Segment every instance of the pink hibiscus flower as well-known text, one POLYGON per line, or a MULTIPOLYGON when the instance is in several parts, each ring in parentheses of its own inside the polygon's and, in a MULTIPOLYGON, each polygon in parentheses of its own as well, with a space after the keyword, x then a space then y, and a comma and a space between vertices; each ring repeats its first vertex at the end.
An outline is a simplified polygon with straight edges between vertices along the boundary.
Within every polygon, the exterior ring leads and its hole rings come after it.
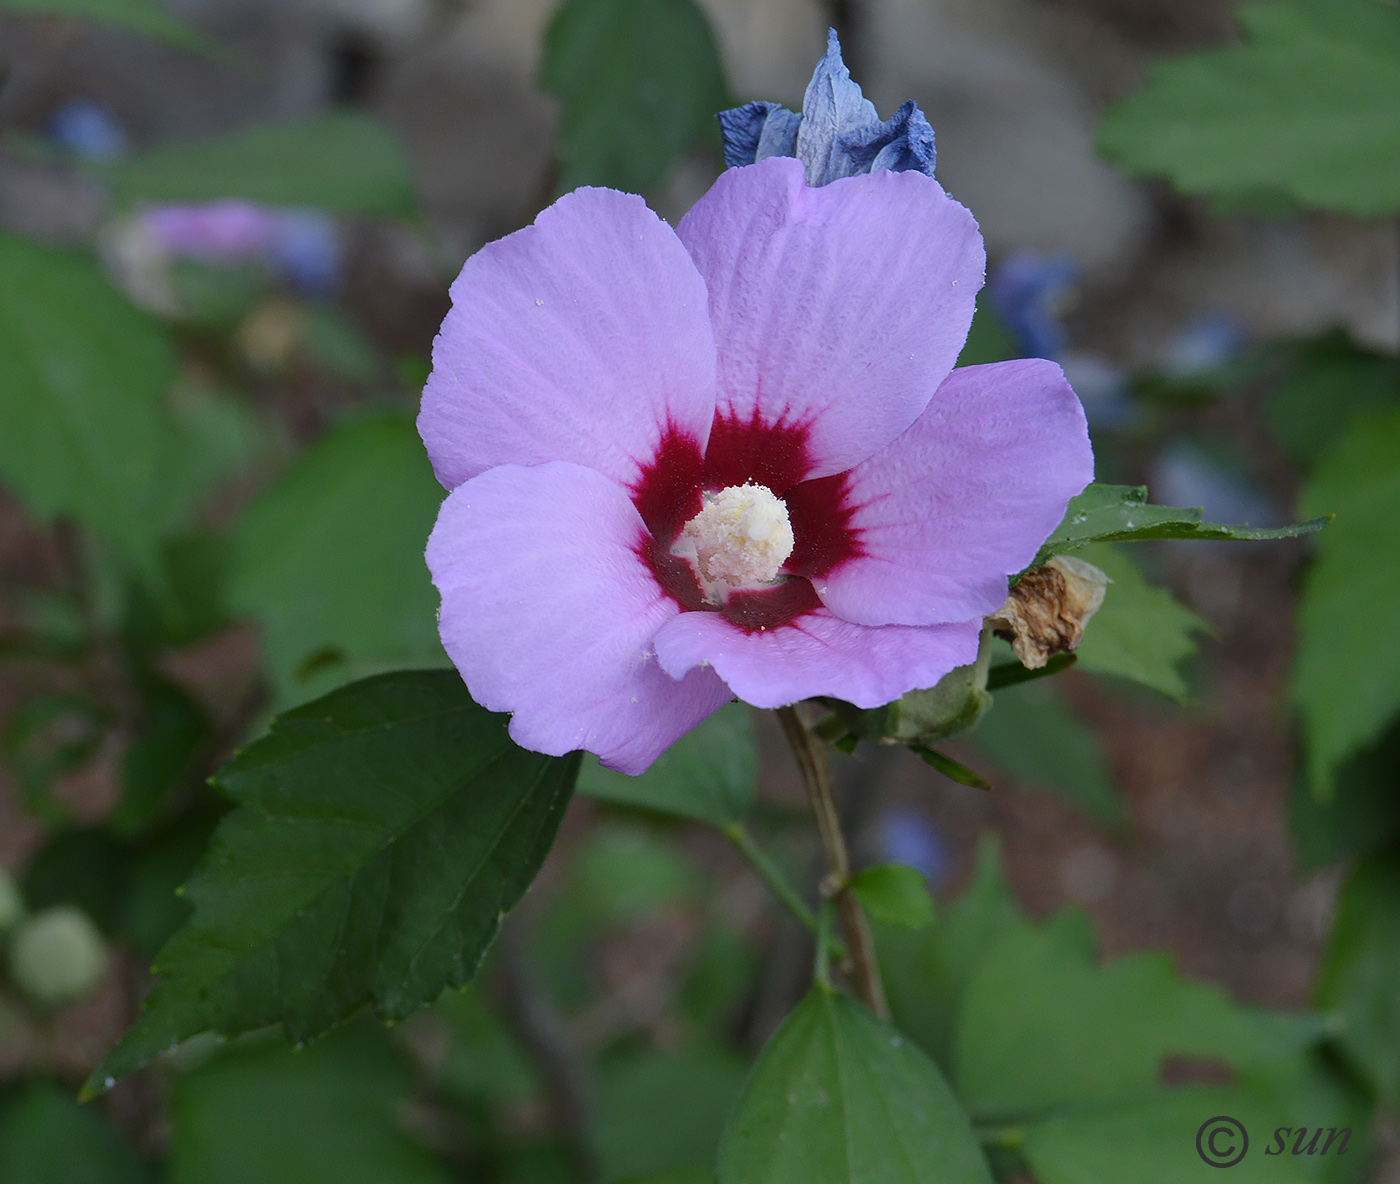
POLYGON ((984 275, 984 251, 974 218, 922 172, 875 172, 808 188, 800 160, 775 157, 726 172, 673 231, 633 195, 587 188, 562 197, 529 227, 488 245, 466 262, 436 345, 418 426, 447 496, 426 552, 441 599, 440 636, 474 697, 489 709, 512 713, 511 734, 524 747, 557 755, 584 748, 615 769, 638 774, 682 734, 733 697, 767 708, 821 695, 878 707, 975 659, 982 619, 1003 605, 1010 575, 1024 568, 1093 472, 1083 409, 1055 364, 1034 359, 954 370, 984 275))

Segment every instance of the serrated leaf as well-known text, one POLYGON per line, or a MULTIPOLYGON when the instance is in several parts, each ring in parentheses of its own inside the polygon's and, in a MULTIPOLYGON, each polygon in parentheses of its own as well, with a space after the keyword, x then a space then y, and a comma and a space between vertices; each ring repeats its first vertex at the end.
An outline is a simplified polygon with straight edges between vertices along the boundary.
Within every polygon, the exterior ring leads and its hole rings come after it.
POLYGON ((1015 778, 1049 791, 1109 828, 1121 826, 1124 819, 1123 806, 1116 793, 1099 738, 1082 719, 1069 710, 1053 686, 1041 683, 1006 688, 995 695, 993 706, 969 741, 1015 778))
POLYGON ((517 748, 506 734, 507 719, 476 706, 453 670, 381 674, 278 717, 268 735, 246 748, 217 775, 217 783, 239 806, 223 821, 186 894, 195 913, 161 951, 156 968, 163 977, 134 1026, 87 1084, 92 1093, 198 1031, 232 1035, 280 1022, 289 1039, 307 1041, 368 1005, 384 1018, 400 1018, 471 978, 504 916, 530 883, 551 845, 576 776, 578 757, 552 758, 517 748))
POLYGON ((195 202, 233 198, 284 206, 314 206, 335 212, 365 215, 410 216, 417 209, 414 187, 404 154, 392 132, 376 120, 358 113, 338 112, 307 119, 250 125, 228 135, 167 144, 94 171, 111 185, 118 200, 129 202, 195 202))
POLYGON ((886 864, 864 868, 852 878, 851 887, 865 910, 873 920, 909 929, 923 929, 935 922, 933 901, 928 892, 924 874, 908 864, 886 864))
POLYGON ((938 925, 920 932, 882 930, 878 947, 890 1002, 899 1028, 910 1033, 946 1069, 951 1063, 954 1023, 968 980, 979 962, 1000 936, 1022 917, 1001 873, 999 845, 993 836, 985 833, 979 841, 971 881, 950 909, 946 909, 938 925))
POLYGON ((169 1184, 388 1184, 448 1184, 446 1171, 403 1130, 399 1115, 414 1091, 413 1074, 381 1033, 360 1029, 345 1033, 298 1053, 277 1044, 228 1049, 173 1083, 170 1111, 172 1126, 169 1184))
POLYGON ((0 11, 10 11, 28 15, 87 20, 119 26, 190 49, 206 48, 204 40, 187 25, 179 20, 154 0, 0 0, 0 11))
POLYGON ((1166 175, 1184 191, 1238 199, 1254 191, 1281 191, 1304 205, 1368 217, 1400 209, 1400 10, 1372 0, 1279 0, 1275 3, 1246 5, 1239 12, 1245 43, 1158 64, 1146 89, 1109 111, 1100 131, 1099 148, 1131 172, 1166 175))
POLYGON ((1273 529, 1205 523, 1202 508, 1167 507, 1147 504, 1147 487, 1092 484, 1070 501, 1063 521, 1047 539, 1030 567, 1038 566, 1053 555, 1073 552, 1090 543, 1179 539, 1260 541, 1295 537, 1321 530, 1331 520, 1324 516, 1298 524, 1273 529))
POLYGON ((849 998, 818 986, 798 1005, 764 1048, 725 1131, 719 1155, 718 1184, 850 1184, 854 1181, 878 1181, 882 1184, 990 1184, 991 1175, 966 1117, 934 1064, 912 1041, 849 998))
POLYGON ((675 743, 645 773, 634 777, 601 767, 596 758, 588 755, 580 771, 577 792, 597 799, 693 819, 720 827, 745 817, 752 806, 757 789, 758 755, 750 710, 744 703, 733 703, 721 709, 675 743))
POLYGON ((717 130, 714 115, 728 104, 728 92, 708 19, 692 0, 565 0, 546 31, 540 87, 560 100, 562 110, 557 152, 563 165, 562 190, 584 185, 606 185, 634 193, 654 186, 696 140, 717 130))
MULTIPOLYGON (((1291 1155, 1267 1159, 1264 1153, 1281 1118, 1273 1108, 1240 1090, 1188 1086, 1082 1113, 1069 1114, 1033 1126, 1028 1130, 1022 1152, 1041 1184, 1182 1184, 1220 1179, 1220 1167, 1204 1162, 1195 1141, 1203 1123, 1215 1116, 1229 1115, 1242 1123, 1250 1139, 1244 1158, 1226 1169, 1225 1179, 1235 1184, 1302 1184, 1313 1177, 1291 1155)), ((1243 1146, 1238 1136, 1223 1130, 1214 1144, 1223 1154, 1243 1146)))
POLYGON ((1179 701, 1187 696, 1189 690, 1176 667, 1196 649, 1192 634, 1209 632, 1209 626, 1192 611, 1179 603, 1167 589, 1149 585, 1132 559, 1119 548, 1104 544, 1082 547, 1075 554, 1099 568, 1111 579, 1103 604, 1088 623, 1078 650, 1078 668, 1089 672, 1128 678, 1179 701))
POLYGON ((1394 848, 1368 856, 1357 864, 1344 887, 1316 992, 1317 1006, 1341 1013, 1342 1023, 1340 1042, 1348 1057, 1388 1107, 1400 1105, 1400 993, 1395 985, 1400 981, 1400 863, 1394 848))
POLYGON ((277 706, 286 706, 378 669, 446 663, 437 635, 437 600, 422 555, 443 495, 410 419, 397 414, 381 414, 336 428, 306 451, 285 475, 246 509, 235 530, 229 601, 232 609, 259 622, 277 706))
POLYGON ((1318 540, 1317 559, 1306 574, 1298 621, 1299 640, 1291 693, 1301 715, 1309 780, 1315 792, 1326 797, 1335 767, 1379 737, 1400 709, 1400 551, 1396 545, 1396 523, 1400 521, 1400 411, 1357 417, 1317 467, 1300 500, 1303 507, 1324 507, 1338 519, 1318 540))
POLYGON ((0 234, 0 423, 0 477, 42 518, 70 514, 119 549, 131 564, 151 579, 156 569, 155 542, 170 513, 163 497, 163 469, 177 436, 163 401, 175 375, 174 352, 159 325, 116 293, 88 255, 0 234))
POLYGON ((1008 929, 970 975, 958 1019, 955 1058, 959 1096, 977 1118, 998 1121, 1035 1117, 1066 1107, 1102 1103, 1154 1087, 1166 1056, 1217 1057, 1237 1067, 1298 1050, 1321 1036, 1322 1024, 1312 1017, 1255 1010, 1234 1005, 1218 986, 1180 979, 1165 952, 1136 953, 1097 967, 1072 930, 1053 924, 1038 928, 1022 923, 1008 929))

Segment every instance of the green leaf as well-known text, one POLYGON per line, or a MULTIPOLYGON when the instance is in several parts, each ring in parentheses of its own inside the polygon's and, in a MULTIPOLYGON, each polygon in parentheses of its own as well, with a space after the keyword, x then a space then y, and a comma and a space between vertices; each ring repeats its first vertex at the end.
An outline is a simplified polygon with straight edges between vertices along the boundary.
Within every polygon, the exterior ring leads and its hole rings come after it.
POLYGON ((852 878, 851 887, 868 914, 876 921, 911 929, 923 929, 935 922, 933 901, 928 892, 924 875, 914 867, 903 864, 887 864, 865 868, 852 878))
POLYGON ((285 706, 379 669, 445 663, 436 630, 437 598, 423 560, 424 548, 443 496, 411 420, 398 414, 382 414, 341 426, 313 445, 286 474, 245 511, 235 530, 230 606, 259 622, 277 704, 285 706))
POLYGON ((1012 777, 1049 791, 1111 829, 1122 825, 1125 817, 1097 734, 1066 706, 1055 687, 1042 682, 1000 690, 994 698, 994 706, 969 740, 1012 777))
POLYGON ((1354 411, 1382 409, 1400 398, 1400 359, 1360 349, 1338 330, 1296 349, 1266 408, 1265 422, 1291 457, 1302 466, 1311 467, 1337 439, 1354 411))
POLYGON ((92 828, 69 828, 52 835, 32 860, 24 880, 24 896, 34 912, 58 905, 73 905, 87 914, 108 934, 115 928, 128 874, 124 849, 106 830, 92 828))
POLYGON ((154 0, 0 0, 0 10, 43 16, 95 21, 119 26, 190 49, 206 48, 204 40, 187 25, 175 17, 154 0))
POLYGON ((968 981, 978 963, 1000 936, 1020 919, 1020 912, 1001 874, 999 848, 994 837, 985 833, 979 841, 972 879, 951 909, 945 910, 939 924, 920 932, 881 930, 878 947, 891 1006, 900 1028, 913 1036, 945 1068, 951 1064, 954 1024, 968 981))
MULTIPOLYGON (((1221 1180, 1221 1168, 1205 1163, 1197 1152, 1196 1137, 1205 1121, 1224 1114, 1240 1120, 1248 1134, 1249 1146, 1243 1160, 1224 1170, 1229 1184, 1303 1184, 1317 1168, 1305 1171, 1291 1155, 1265 1157, 1280 1119, 1276 1111, 1243 1091, 1192 1086, 1171 1090, 1101 1109, 1054 1118, 1029 1129, 1022 1151, 1040 1184, 1188 1184, 1221 1180)), ((1243 1145, 1224 1132, 1216 1137, 1216 1147, 1223 1152, 1243 1145)))
POLYGON ((12 711, 4 729, 0 750, 9 766, 18 774, 18 786, 25 810, 36 819, 57 826, 71 821, 68 807, 51 795, 50 789, 57 778, 76 769, 93 756, 105 735, 107 722, 92 701, 71 692, 57 691, 40 694, 22 702, 12 711))
POLYGON ((686 858, 676 844, 655 830, 630 820, 605 823, 592 829, 573 866, 571 892, 578 893, 573 903, 587 906, 593 917, 604 922, 630 921, 685 902, 694 903, 700 895, 701 883, 691 860, 686 858))
POLYGON ((68 1091, 51 1082, 36 1080, 28 1082, 0 1113, 0 1179, 15 1184, 146 1184, 151 1174, 94 1108, 79 1106, 68 1091))
POLYGON ((539 1071, 497 1012, 484 988, 481 977, 461 990, 446 990, 431 1009, 450 1026, 450 1047, 435 1074, 435 1085, 454 1100, 469 1106, 485 1101, 489 1103, 527 1104, 542 1093, 539 1071))
POLYGON ((1400 1105, 1400 994, 1396 985, 1400 978, 1400 863, 1396 849, 1369 856, 1357 864, 1341 893, 1337 915, 1316 993, 1317 1005, 1340 1013, 1343 1023, 1340 1040, 1349 1058, 1388 1107, 1400 1105))
POLYGON ((163 977, 136 1023, 86 1087, 92 1093, 185 1038, 204 1030, 231 1036, 280 1021, 289 1039, 309 1040, 367 1005, 393 1020, 472 978, 504 915, 528 886, 551 845, 576 775, 578 757, 552 758, 518 749, 508 738, 505 719, 473 704, 455 671, 422 671, 383 675, 355 684, 277 718, 270 734, 242 751, 215 779, 239 807, 224 819, 186 894, 195 909, 191 920, 162 949, 155 968, 163 977))
POLYGON ((279 1045, 260 1042, 218 1053, 210 1062, 176 1081, 171 1102, 173 1134, 169 1174, 171 1184, 384 1184, 447 1184, 448 1174, 401 1129, 400 1112, 410 1101, 414 1080, 382 1033, 357 1028, 297 1053, 279 1045))
POLYGON ((174 353, 159 325, 113 290, 90 256, 0 234, 0 417, 0 477, 43 519, 70 514, 120 550, 130 563, 149 578, 156 569, 156 540, 169 515, 161 469, 175 448, 175 431, 163 401, 175 375, 174 353))
POLYGON ((1025 667, 1017 659, 995 662, 989 668, 986 689, 991 693, 1026 682, 1034 681, 1055 675, 1077 664, 1077 655, 1072 652, 1061 652, 1050 656, 1043 667, 1033 669, 1025 667))
POLYGON ((987 790, 991 788, 990 783, 980 774, 941 752, 919 743, 910 743, 906 746, 925 763, 936 769, 949 779, 972 788, 987 790))
POLYGON ((147 962, 154 959, 160 949, 190 916, 190 906, 180 890, 190 877, 207 847, 220 815, 212 802, 204 807, 187 814, 173 827, 131 852, 115 928, 117 937, 147 962))
POLYGON ((1400 840, 1400 794, 1396 794, 1396 771, 1400 766, 1400 721, 1395 722, 1377 744, 1371 746, 1337 768, 1329 801, 1319 801, 1299 769, 1290 789, 1290 830, 1301 873, 1309 873, 1334 860, 1375 851, 1400 840))
POLYGON ((1077 556, 1100 568, 1113 581, 1108 587, 1103 605, 1090 620, 1077 651, 1079 668, 1096 674, 1117 675, 1145 685, 1173 699, 1183 700, 1189 691, 1176 666, 1196 649, 1192 634, 1209 631, 1209 626, 1194 613, 1179 603, 1168 590, 1148 584, 1136 564, 1122 549, 1104 544, 1079 548, 1077 556))
POLYGON ((725 1121, 743 1085, 748 1067, 736 1055, 719 1048, 702 1045, 669 1053, 644 1052, 606 1062, 599 1069, 598 1101, 591 1128, 602 1179, 613 1180, 693 1167, 707 1168, 713 1181, 713 1165, 725 1121))
POLYGON ((342 111, 302 120, 250 125, 228 135, 165 145, 95 171, 111 185, 118 201, 189 202, 235 198, 284 206, 316 206, 335 212, 365 215, 410 216, 416 211, 416 197, 407 162, 394 135, 384 125, 362 114, 342 111))
POLYGON ((1092 484, 1070 502, 1062 523, 1051 534, 1030 566, 1035 568, 1053 555, 1076 551, 1089 543, 1173 539, 1228 540, 1257 541, 1295 537, 1321 530, 1329 521, 1327 517, 1279 528, 1257 528, 1204 523, 1201 508, 1166 507, 1147 504, 1147 487, 1092 484))
POLYGON ((1038 929, 1022 923, 1008 929, 971 974, 959 1014, 955 1056, 959 1096, 977 1118, 1000 1121, 1035 1117, 1061 1108, 1105 1102, 1154 1087, 1166 1056, 1215 1057, 1237 1067, 1297 1050, 1320 1036, 1321 1024, 1310 1017, 1259 1011, 1234 1005, 1217 986, 1179 979, 1165 952, 1143 952, 1097 967, 1073 930, 1052 924, 1038 929))
POLYGON ((991 1177, 968 1121, 933 1062, 911 1041, 848 997, 817 987, 794 1010, 764 1048, 725 1131, 719 1156, 718 1184, 846 1184, 856 1181, 877 1181, 888 1184, 990 1184, 991 1177))
POLYGON ((1320 462, 1300 501, 1303 507, 1324 507, 1338 517, 1333 527, 1318 539, 1317 559, 1306 575, 1298 620, 1299 642, 1291 693, 1301 715, 1309 780, 1315 792, 1326 797, 1335 767, 1379 737, 1400 709, 1400 548, 1396 547, 1400 507, 1400 411, 1354 418, 1334 448, 1320 462))
POLYGON ((580 771, 577 793, 598 799, 693 819, 719 826, 742 819, 752 807, 757 787, 758 757, 750 710, 744 703, 728 704, 674 744, 645 773, 634 777, 603 768, 594 756, 587 756, 580 771))
POLYGON ((1157 65, 1147 89, 1108 112, 1099 136, 1100 149, 1131 172, 1166 175, 1182 190, 1236 199, 1258 190, 1281 191, 1306 206, 1367 217, 1400 211, 1400 10, 1372 0, 1280 0, 1276 3, 1247 5, 1239 11, 1245 43, 1157 65))
POLYGON ((194 382, 181 382, 170 393, 167 403, 174 434, 162 467, 162 503, 157 524, 166 535, 186 525, 192 509, 203 506, 222 484, 253 466, 270 452, 272 445, 271 429, 265 420, 232 394, 194 382))
POLYGON ((187 694, 174 685, 153 677, 145 680, 142 717, 122 760, 122 797, 108 820, 109 827, 118 834, 131 835, 145 831, 160 818, 173 795, 188 785, 214 732, 207 719, 187 694))
POLYGON ((728 104, 728 93, 709 21, 692 0, 564 0, 546 32, 540 87, 560 100, 562 110, 557 152, 563 165, 562 189, 569 190, 581 185, 605 185, 636 193, 655 185, 697 140, 715 133, 714 115, 728 104))
MULTIPOLYGON (((1279 1124, 1291 1127, 1290 1151, 1300 1129, 1353 1128, 1344 1155, 1338 1155, 1335 1145, 1325 1159, 1315 1155, 1310 1162, 1304 1153, 1304 1167, 1311 1163, 1315 1179, 1330 1184, 1360 1184, 1369 1176, 1372 1163, 1372 1130, 1376 1099, 1329 1044, 1252 1065, 1236 1077, 1241 1090, 1278 1116, 1279 1124)), ((1273 1132, 1276 1126, 1264 1138, 1278 1155, 1273 1132)))

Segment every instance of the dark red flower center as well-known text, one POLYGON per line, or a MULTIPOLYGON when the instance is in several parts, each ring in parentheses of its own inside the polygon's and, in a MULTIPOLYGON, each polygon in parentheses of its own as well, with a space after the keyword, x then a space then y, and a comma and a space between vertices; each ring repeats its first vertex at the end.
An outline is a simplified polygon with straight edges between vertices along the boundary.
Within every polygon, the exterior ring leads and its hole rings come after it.
POLYGON ((668 424, 654 459, 644 467, 632 490, 633 502, 650 533, 638 541, 637 551, 663 589, 684 611, 716 611, 747 633, 771 630, 821 606, 813 582, 840 564, 864 553, 857 533, 850 524, 855 509, 848 504, 849 482, 846 474, 803 480, 812 467, 806 426, 762 421, 757 414, 749 421, 717 415, 706 451, 702 454, 697 442, 674 424, 668 424), (795 544, 778 580, 769 587, 731 592, 721 606, 707 601, 692 563, 670 551, 683 527, 702 510, 704 493, 747 484, 763 485, 785 502, 795 544))

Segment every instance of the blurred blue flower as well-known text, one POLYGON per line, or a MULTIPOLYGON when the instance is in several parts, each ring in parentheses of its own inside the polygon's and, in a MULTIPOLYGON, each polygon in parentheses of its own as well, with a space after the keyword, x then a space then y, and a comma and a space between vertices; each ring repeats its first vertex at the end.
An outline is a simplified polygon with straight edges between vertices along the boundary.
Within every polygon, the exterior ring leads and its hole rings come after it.
POLYGON ((1168 340, 1162 352, 1160 364, 1163 371, 1172 377, 1185 378, 1216 370, 1236 357, 1247 343, 1247 335, 1237 321, 1223 313, 1209 313, 1192 319, 1176 334, 1168 340))
POLYGON ((738 167, 774 156, 796 156, 805 164, 807 185, 817 187, 847 176, 880 171, 917 171, 932 177, 935 163, 934 131, 913 101, 905 102, 889 121, 881 121, 876 110, 853 81, 844 65, 836 32, 830 30, 827 52, 817 65, 804 97, 800 115, 771 102, 753 102, 719 114, 727 166, 738 167))
POLYGON ((86 160, 102 163, 111 162, 125 155, 129 148, 129 142, 125 131, 115 116, 102 106, 88 99, 78 98, 64 103, 52 113, 48 122, 48 132, 51 139, 71 153, 86 160))
POLYGON ((1149 483, 1154 501, 1167 505, 1204 507, 1206 520, 1227 523, 1246 523, 1257 526, 1277 525, 1282 519, 1279 509, 1266 494, 1210 457, 1201 447, 1188 441, 1179 441, 1169 445, 1158 455, 1149 474, 1149 483))
POLYGON ((337 224, 331 216, 319 210, 294 210, 281 213, 279 230, 273 250, 274 262, 287 281, 300 291, 309 295, 330 295, 339 286, 342 270, 342 246, 337 224))
POLYGON ((1021 251, 1010 255, 992 270, 987 286, 987 294, 1004 326, 1014 339, 1022 357, 1060 360, 1066 350, 1067 338, 1061 319, 1061 313, 1080 270, 1078 264, 1068 255, 1021 251))
POLYGON ((897 809, 885 813, 879 820, 877 833, 881 856, 886 862, 902 863, 916 868, 933 884, 939 884, 950 872, 952 861, 949 846, 937 829, 918 812, 907 809, 897 809))
POLYGON ((1066 378, 1081 400, 1091 429, 1124 429, 1136 416, 1136 409, 1129 396, 1128 378, 1121 368, 1099 354, 1068 350, 1060 359, 1066 378))

